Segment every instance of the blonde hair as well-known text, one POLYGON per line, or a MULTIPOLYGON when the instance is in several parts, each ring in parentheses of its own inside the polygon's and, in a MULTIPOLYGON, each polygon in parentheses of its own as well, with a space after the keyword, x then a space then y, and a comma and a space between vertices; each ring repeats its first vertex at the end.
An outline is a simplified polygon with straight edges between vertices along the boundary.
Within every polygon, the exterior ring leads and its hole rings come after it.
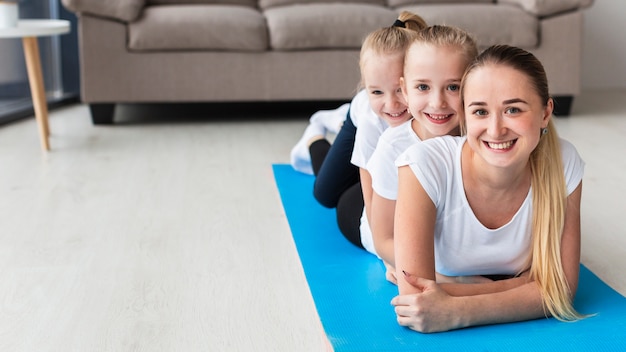
POLYGON ((359 66, 362 73, 365 61, 369 54, 384 55, 401 55, 403 57, 406 50, 412 40, 419 31, 427 27, 425 20, 419 16, 408 11, 402 11, 394 24, 388 27, 383 27, 372 32, 365 38, 361 47, 359 66))
MULTIPOLYGON (((467 32, 457 27, 444 25, 433 25, 418 32, 409 45, 407 51, 412 46, 418 44, 426 44, 441 47, 449 47, 458 48, 465 59, 466 65, 468 65, 475 59, 478 54, 478 48, 475 38, 467 32)), ((405 59, 405 67, 408 63, 405 59)))
MULTIPOLYGON (((528 261, 530 265, 530 276, 538 285, 542 293, 544 309, 557 319, 564 321, 575 321, 584 317, 573 308, 572 299, 573 295, 566 278, 561 260, 561 239, 564 226, 567 201, 567 192, 564 175, 559 138, 551 119, 547 127, 547 133, 541 137, 537 146, 530 155, 531 184, 533 197, 532 204, 532 243, 528 261)), ((550 99, 546 74, 542 64, 534 55, 522 49, 506 45, 494 45, 481 53, 465 72, 461 85, 461 97, 464 101, 464 88, 468 75, 477 68, 489 65, 502 65, 510 67, 526 75, 535 91, 541 99, 543 106, 547 106, 550 99)), ((465 128, 465 121, 461 118, 461 126, 464 134, 465 128)))

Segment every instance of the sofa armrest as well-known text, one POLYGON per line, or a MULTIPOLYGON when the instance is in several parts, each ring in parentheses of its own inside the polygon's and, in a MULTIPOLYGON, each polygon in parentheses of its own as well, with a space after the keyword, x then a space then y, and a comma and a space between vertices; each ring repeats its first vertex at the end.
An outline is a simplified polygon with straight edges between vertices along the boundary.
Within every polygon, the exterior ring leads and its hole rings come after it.
POLYGON ((528 12, 540 17, 546 17, 557 13, 571 11, 580 9, 591 6, 594 0, 498 0, 499 3, 508 3, 518 5, 528 12))
POLYGON ((146 0, 62 0, 63 5, 69 10, 75 13, 86 13, 98 16, 111 18, 122 21, 129 22, 134 20, 139 17, 146 2, 146 0))

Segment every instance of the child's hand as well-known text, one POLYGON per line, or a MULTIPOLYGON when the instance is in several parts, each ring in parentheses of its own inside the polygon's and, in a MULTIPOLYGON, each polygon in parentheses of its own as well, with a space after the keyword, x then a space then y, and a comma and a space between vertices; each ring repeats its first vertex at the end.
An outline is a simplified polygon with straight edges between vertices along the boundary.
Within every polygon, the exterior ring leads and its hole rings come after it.
POLYGON ((387 280, 395 285, 397 285, 397 282, 396 271, 394 267, 392 265, 385 261, 382 262, 384 263, 386 270, 386 278, 387 280))

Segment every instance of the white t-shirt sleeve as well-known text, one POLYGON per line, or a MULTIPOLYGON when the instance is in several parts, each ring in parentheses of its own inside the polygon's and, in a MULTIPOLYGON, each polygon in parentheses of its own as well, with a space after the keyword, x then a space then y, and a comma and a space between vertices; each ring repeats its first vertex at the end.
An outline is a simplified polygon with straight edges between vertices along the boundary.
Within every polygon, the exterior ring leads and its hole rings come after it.
POLYGON ((377 145, 380 136, 388 126, 386 122, 380 118, 374 113, 369 104, 369 100, 365 91, 361 91, 353 100, 351 104, 351 117, 357 128, 355 139, 355 143, 351 159, 351 163, 361 168, 365 168, 377 145))
POLYGON ((412 145, 421 141, 412 129, 412 119, 398 126, 387 128, 380 137, 377 146, 368 163, 367 167, 372 179, 372 187, 377 194, 389 200, 397 200, 398 176, 398 171, 395 162, 399 155, 412 145))
POLYGON ((462 137, 442 136, 429 139, 420 143, 415 144, 410 147, 396 159, 396 167, 408 165, 411 169, 437 208, 444 202, 446 197, 445 192, 453 174, 454 165, 459 146, 466 139, 462 137))
POLYGON ((565 179, 568 195, 572 193, 579 185, 583 178, 585 164, 573 144, 564 139, 560 139, 561 148, 565 179))
POLYGON ((393 145, 385 138, 382 135, 375 150, 367 164, 367 169, 370 173, 372 180, 372 188, 377 194, 387 199, 393 200, 397 199, 397 169, 395 165, 395 161, 397 153, 393 145))
POLYGON ((363 116, 370 108, 369 101, 366 90, 361 90, 355 95, 351 101, 350 105, 349 116, 352 121, 354 126, 358 128, 359 120, 359 116, 363 116))

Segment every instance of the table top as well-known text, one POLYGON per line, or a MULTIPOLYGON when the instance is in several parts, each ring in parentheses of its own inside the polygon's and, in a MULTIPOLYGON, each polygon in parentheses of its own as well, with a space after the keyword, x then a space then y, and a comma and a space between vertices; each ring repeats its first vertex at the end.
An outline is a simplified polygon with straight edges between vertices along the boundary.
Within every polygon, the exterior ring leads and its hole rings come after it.
POLYGON ((28 37, 49 36, 69 33, 70 29, 70 24, 68 20, 45 19, 23 19, 18 21, 17 27, 5 28, 0 28, 0 38, 19 38, 28 37))

